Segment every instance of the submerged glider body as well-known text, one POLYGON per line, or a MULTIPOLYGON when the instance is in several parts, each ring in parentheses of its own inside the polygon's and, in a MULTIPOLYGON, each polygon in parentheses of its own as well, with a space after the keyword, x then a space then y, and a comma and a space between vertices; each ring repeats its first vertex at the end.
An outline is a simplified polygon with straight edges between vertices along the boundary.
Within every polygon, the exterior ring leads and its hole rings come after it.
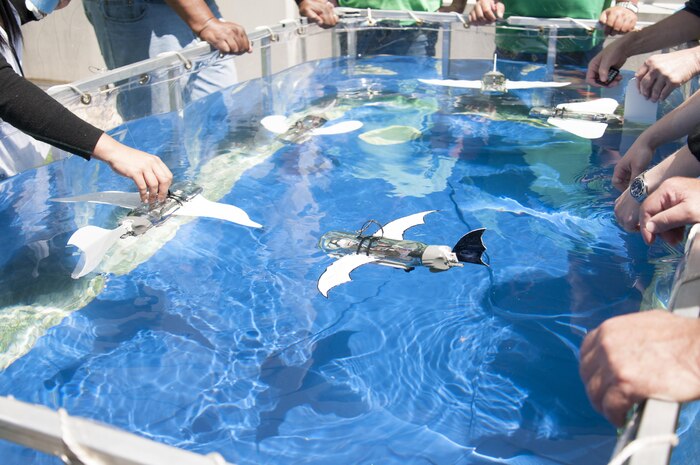
POLYGON ((95 269, 109 249, 120 239, 132 236, 141 236, 152 228, 160 225, 172 216, 210 217, 255 228, 263 227, 251 220, 245 211, 235 206, 210 201, 203 197, 201 188, 190 183, 173 184, 165 201, 152 204, 142 204, 138 193, 110 191, 65 198, 54 198, 53 201, 70 203, 83 202, 106 204, 133 209, 119 221, 119 226, 114 229, 106 229, 90 225, 80 228, 69 238, 68 245, 74 245, 82 251, 80 260, 72 274, 75 279, 82 277, 95 269))
POLYGON ((287 117, 280 115, 272 115, 266 117, 261 120, 261 124, 269 131, 273 133, 278 134, 277 139, 287 143, 299 144, 307 141, 314 136, 321 136, 348 133, 356 130, 362 127, 362 123, 358 121, 346 121, 326 126, 328 121, 325 117, 314 115, 308 115, 300 119, 290 123, 287 117))
POLYGON ((552 125, 581 137, 589 139, 596 139, 603 136, 609 124, 621 124, 622 118, 617 115, 613 114, 619 105, 616 100, 609 98, 602 98, 583 102, 574 102, 561 104, 553 108, 536 107, 531 109, 530 115, 541 118, 546 118, 547 122, 552 125))
POLYGON ((464 262, 485 265, 482 256, 486 249, 481 239, 485 229, 473 230, 461 238, 454 247, 439 245, 430 245, 415 241, 406 240, 402 237, 406 230, 413 226, 424 223, 424 217, 435 210, 419 213, 398 219, 383 226, 372 235, 364 235, 365 227, 358 232, 331 231, 322 236, 318 246, 327 254, 338 259, 325 270, 318 282, 318 290, 326 297, 330 289, 340 284, 351 281, 350 272, 362 265, 372 263, 410 271, 419 266, 424 266, 435 272, 445 271, 453 267, 462 267, 464 262))

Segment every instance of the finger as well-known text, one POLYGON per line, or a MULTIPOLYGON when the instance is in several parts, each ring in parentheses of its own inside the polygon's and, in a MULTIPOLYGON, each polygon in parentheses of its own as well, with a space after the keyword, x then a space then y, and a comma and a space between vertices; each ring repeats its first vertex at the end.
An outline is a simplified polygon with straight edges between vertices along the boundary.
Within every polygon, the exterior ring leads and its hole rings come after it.
POLYGON ((659 76, 655 81, 653 86, 651 90, 651 96, 650 100, 657 103, 663 90, 666 85, 666 81, 664 77, 659 76))
POLYGON ((595 410, 602 413, 602 404, 606 389, 604 371, 598 367, 597 367, 586 383, 585 387, 587 395, 592 405, 595 410))
MULTIPOLYGON (((692 221, 688 210, 684 204, 680 203, 661 210, 657 214, 652 214, 645 224, 645 229, 651 233, 658 234, 677 228, 684 226, 692 221)), ((656 208, 656 206, 654 205, 648 208, 656 208)))
POLYGON ((496 14, 498 18, 498 19, 502 19, 504 17, 505 9, 505 4, 501 2, 497 2, 496 5, 496 14))
POLYGON ((680 227, 658 234, 663 240, 671 245, 675 245, 679 243, 684 239, 685 233, 685 227, 680 227))
POLYGON ((667 81, 666 84, 662 90, 660 96, 659 95, 659 100, 665 100, 670 94, 677 86, 667 81))
POLYGON ((149 203, 151 203, 157 200, 159 186, 159 182, 152 169, 148 169, 144 171, 143 176, 146 182, 147 188, 147 196, 149 203))
POLYGON ((602 407, 602 412, 609 421, 614 425, 619 427, 624 425, 624 423, 628 410, 633 406, 634 402, 630 397, 625 394, 620 386, 616 385, 612 385, 609 390, 607 389, 601 401, 602 407))
POLYGON ((588 66, 586 73, 586 82, 590 84, 599 87, 601 86, 594 81, 597 75, 599 66, 601 59, 601 54, 597 54, 591 61, 588 66))
POLYGON ((595 358, 595 349, 597 346, 600 332, 599 329, 595 329, 585 337, 580 349, 580 358, 579 373, 582 379, 585 383, 592 377, 595 371, 595 366, 593 362, 595 358))
POLYGON ((497 17, 495 12, 493 8, 483 9, 483 13, 485 17, 485 18, 488 22, 492 22, 496 21, 497 17))
POLYGON ((322 19, 316 12, 315 10, 309 9, 305 14, 307 18, 310 22, 317 23, 322 23, 322 19))
POLYGON ((599 22, 604 25, 607 25, 608 17, 608 10, 604 10, 601 14, 599 18, 599 22))
POLYGON ((640 94, 644 96, 645 98, 649 99, 651 95, 651 90, 653 87, 655 80, 654 74, 652 70, 649 70, 639 82, 639 88, 640 94))
POLYGON ((624 191, 629 185, 631 179, 629 166, 626 161, 622 160, 616 164, 613 174, 612 182, 615 188, 620 191, 624 191))
POLYGON ((158 183, 158 198, 161 202, 163 200, 167 197, 172 181, 172 174, 163 163, 162 167, 161 165, 157 166, 154 170, 158 183))
POLYGON ((641 89, 640 85, 641 81, 648 73, 650 69, 648 65, 644 62, 640 67, 635 73, 635 77, 637 81, 637 87, 641 94, 641 89))

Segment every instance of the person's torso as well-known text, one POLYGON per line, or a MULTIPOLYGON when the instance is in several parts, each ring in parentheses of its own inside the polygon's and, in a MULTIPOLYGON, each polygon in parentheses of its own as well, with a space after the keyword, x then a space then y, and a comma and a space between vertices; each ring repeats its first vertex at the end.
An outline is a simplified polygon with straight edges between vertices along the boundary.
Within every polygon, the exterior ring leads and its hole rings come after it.
POLYGON ((504 0, 505 16, 524 16, 544 18, 555 18, 566 17, 578 19, 598 19, 602 11, 610 6, 611 0, 543 0, 539 1, 527 0, 504 0))
POLYGON ((342 7, 357 8, 366 8, 388 10, 430 11, 431 12, 437 11, 442 6, 442 0, 339 0, 339 5, 342 7))

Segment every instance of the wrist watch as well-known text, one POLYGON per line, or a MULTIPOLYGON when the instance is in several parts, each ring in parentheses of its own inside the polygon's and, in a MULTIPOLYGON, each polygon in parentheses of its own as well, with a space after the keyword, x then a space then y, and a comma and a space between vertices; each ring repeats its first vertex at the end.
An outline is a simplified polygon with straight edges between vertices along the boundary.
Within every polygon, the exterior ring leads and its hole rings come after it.
POLYGON ((629 188, 630 194, 636 201, 640 203, 644 201, 648 194, 648 187, 645 181, 644 174, 644 172, 634 178, 629 188))
POLYGON ((635 3, 631 1, 621 1, 623 2, 617 2, 614 6, 626 8, 636 14, 638 13, 638 5, 635 3))

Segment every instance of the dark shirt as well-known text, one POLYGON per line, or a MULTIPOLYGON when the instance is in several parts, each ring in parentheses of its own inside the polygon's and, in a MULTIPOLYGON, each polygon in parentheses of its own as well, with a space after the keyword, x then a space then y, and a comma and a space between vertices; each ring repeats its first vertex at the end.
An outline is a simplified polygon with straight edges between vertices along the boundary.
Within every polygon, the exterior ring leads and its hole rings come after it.
POLYGON ((688 136, 687 143, 690 151, 696 158, 700 163, 700 124, 692 130, 688 136))
POLYGON ((684 10, 689 12, 697 16, 700 16, 700 0, 690 0, 685 3, 685 7, 684 10))
POLYGON ((69 152, 89 159, 103 131, 82 120, 63 106, 41 89, 16 73, 10 64, 0 54, 0 118, 25 133, 37 139, 69 152))

